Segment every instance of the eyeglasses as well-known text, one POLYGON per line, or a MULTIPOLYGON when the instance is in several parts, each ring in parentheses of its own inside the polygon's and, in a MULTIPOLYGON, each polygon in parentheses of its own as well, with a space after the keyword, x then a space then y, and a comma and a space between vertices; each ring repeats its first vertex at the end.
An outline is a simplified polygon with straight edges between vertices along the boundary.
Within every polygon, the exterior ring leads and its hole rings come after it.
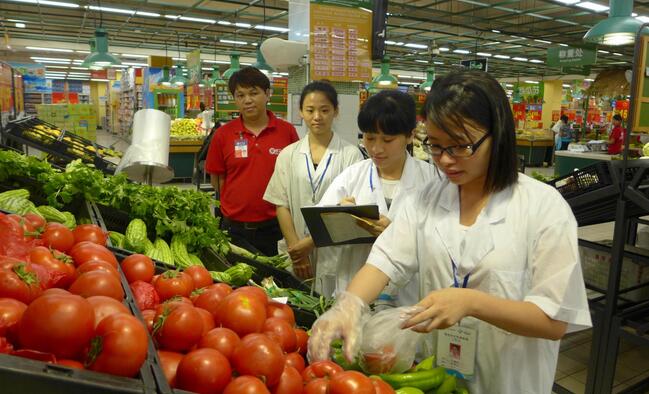
POLYGON ((471 144, 466 144, 443 147, 436 144, 432 144, 428 143, 428 138, 424 139, 422 143, 423 148, 425 152, 433 156, 441 156, 445 150, 451 157, 458 158, 467 158, 472 156, 477 150, 480 146, 491 134, 486 134, 475 143, 471 144))

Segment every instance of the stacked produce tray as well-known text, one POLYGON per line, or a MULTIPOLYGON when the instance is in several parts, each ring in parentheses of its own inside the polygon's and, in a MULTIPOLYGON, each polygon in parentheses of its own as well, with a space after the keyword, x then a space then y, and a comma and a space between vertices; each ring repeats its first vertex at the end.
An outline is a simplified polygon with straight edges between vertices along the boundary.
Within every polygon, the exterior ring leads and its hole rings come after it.
MULTIPOLYGON (((548 182, 559 191, 571 207, 579 225, 582 226, 608 222, 615 220, 616 206, 617 200, 620 194, 620 183, 624 175, 628 188, 626 193, 648 196, 649 188, 649 162, 644 160, 636 160, 629 163, 626 172, 622 174, 623 161, 600 162, 548 182)), ((628 217, 634 217, 649 214, 649 207, 639 202, 631 205, 628 211, 628 217)))
POLYGON ((56 126, 34 117, 9 122, 3 134, 3 141, 18 143, 32 147, 44 152, 51 156, 53 160, 59 164, 65 164, 80 158, 85 163, 93 164, 98 169, 106 173, 113 174, 116 168, 116 164, 108 160, 108 157, 119 158, 121 154, 68 131, 60 129, 56 126))
POLYGON ((232 266, 239 262, 247 264, 254 267, 256 276, 260 277, 262 279, 268 277, 272 277, 277 285, 284 288, 291 288, 307 292, 311 292, 311 287, 307 285, 294 276, 289 272, 285 270, 276 268, 259 262, 255 260, 230 252, 225 257, 229 263, 232 266))

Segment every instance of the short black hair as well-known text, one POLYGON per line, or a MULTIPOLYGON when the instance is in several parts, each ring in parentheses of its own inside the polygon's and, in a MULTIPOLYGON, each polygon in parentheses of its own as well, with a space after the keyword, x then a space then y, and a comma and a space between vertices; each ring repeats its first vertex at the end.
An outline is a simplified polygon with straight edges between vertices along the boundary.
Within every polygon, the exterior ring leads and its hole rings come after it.
POLYGON ((621 115, 620 114, 616 114, 613 116, 613 120, 616 120, 621 122, 623 120, 621 115))
POLYGON ((569 119, 568 116, 564 114, 565 115, 561 115, 560 120, 566 123, 570 120, 569 119))
POLYGON ((204 103, 202 102, 200 102, 199 105, 200 111, 205 111, 206 107, 204 103))
POLYGON ((323 81, 315 81, 306 85, 303 89, 300 96, 299 107, 302 111, 303 103, 307 95, 311 93, 318 92, 323 93, 327 98, 335 109, 338 109, 339 104, 338 99, 338 94, 336 90, 330 83, 323 81))
POLYGON ((370 97, 363 105, 357 117, 357 123, 360 130, 364 133, 378 133, 379 131, 387 135, 404 135, 409 138, 416 126, 416 108, 414 100, 410 95, 397 90, 384 90, 370 97))
POLYGON ((267 76, 256 68, 254 67, 245 67, 231 75, 228 81, 228 87, 232 96, 238 87, 250 88, 257 87, 265 91, 270 90, 270 82, 267 76))
POLYGON ((500 84, 492 76, 485 72, 476 70, 455 71, 435 80, 427 97, 421 115, 428 121, 442 130, 455 140, 461 141, 461 135, 456 132, 461 129, 467 137, 471 138, 464 124, 484 129, 492 137, 490 160, 485 185, 485 192, 498 192, 517 182, 518 176, 518 159, 516 151, 516 140, 514 119, 506 93, 500 84))

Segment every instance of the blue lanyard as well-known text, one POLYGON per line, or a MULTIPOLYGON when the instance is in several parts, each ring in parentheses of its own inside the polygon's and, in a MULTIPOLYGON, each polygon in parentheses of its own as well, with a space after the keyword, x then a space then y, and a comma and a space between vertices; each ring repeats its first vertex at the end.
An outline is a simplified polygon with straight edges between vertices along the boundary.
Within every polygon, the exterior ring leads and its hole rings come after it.
MULTIPOLYGON (((457 267, 455 263, 451 257, 452 268, 453 274, 453 287, 458 288, 460 287, 459 284, 457 277, 457 267)), ((470 274, 468 274, 464 277, 463 281, 462 288, 466 288, 469 280, 470 274)))
POLYGON ((330 153, 328 158, 326 164, 325 168, 318 181, 316 185, 314 186, 312 175, 310 171, 310 167, 307 155, 305 155, 306 166, 307 170, 312 191, 312 200, 314 204, 316 199, 316 194, 322 183, 332 158, 332 153, 330 153))
POLYGON ((371 192, 375 191, 374 190, 373 181, 373 162, 370 166, 369 175, 369 180, 371 192))

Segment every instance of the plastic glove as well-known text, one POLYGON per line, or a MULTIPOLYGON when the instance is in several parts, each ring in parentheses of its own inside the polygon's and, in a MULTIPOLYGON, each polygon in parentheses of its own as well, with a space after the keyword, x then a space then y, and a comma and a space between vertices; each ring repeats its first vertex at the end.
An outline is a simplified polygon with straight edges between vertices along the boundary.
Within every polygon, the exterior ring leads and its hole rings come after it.
POLYGON ((308 352, 307 357, 310 363, 321 361, 328 360, 330 355, 330 344, 336 339, 344 339, 344 355, 349 362, 353 362, 362 341, 362 332, 364 317, 369 311, 369 307, 361 298, 350 292, 342 292, 337 297, 336 302, 333 307, 316 320, 312 328, 312 332, 308 344, 308 352))

